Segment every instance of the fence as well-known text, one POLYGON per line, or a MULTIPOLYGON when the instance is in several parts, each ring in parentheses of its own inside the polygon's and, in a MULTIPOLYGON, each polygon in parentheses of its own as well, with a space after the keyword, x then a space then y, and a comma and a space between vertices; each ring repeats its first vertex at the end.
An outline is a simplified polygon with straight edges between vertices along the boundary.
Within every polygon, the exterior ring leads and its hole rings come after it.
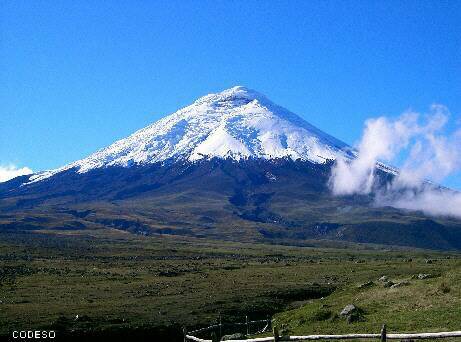
MULTIPOLYGON (((372 334, 355 334, 333 335, 317 335, 295 336, 280 336, 277 326, 273 328, 273 336, 239 340, 230 340, 233 342, 271 342, 294 341, 327 340, 367 339, 378 339, 382 342, 386 342, 388 340, 405 340, 409 341, 421 339, 439 339, 446 338, 461 337, 461 331, 442 332, 422 333, 387 333, 385 324, 383 326, 380 333, 372 334)), ((219 324, 205 328, 189 332, 184 331, 184 341, 207 342, 215 342, 219 341, 217 334, 213 331, 211 340, 198 338, 192 335, 201 332, 212 330, 222 326, 221 321, 219 324)), ((270 321, 265 320, 263 321, 251 321, 254 322, 268 322, 266 326, 270 326, 270 321)), ((236 323, 244 325, 249 323, 247 319, 247 323, 236 323)))
MULTIPOLYGON (((224 335, 222 331, 226 331, 229 327, 238 328, 242 331, 244 331, 246 335, 257 335, 265 332, 270 331, 272 319, 268 318, 263 320, 254 320, 252 321, 248 319, 248 316, 245 317, 245 322, 241 323, 237 322, 231 323, 222 323, 221 317, 220 315, 218 323, 204 328, 198 329, 188 332, 184 329, 183 331, 184 335, 184 341, 190 340, 192 341, 209 341, 195 336, 207 332, 211 332, 212 340, 211 338, 210 342, 219 341, 218 336, 222 337, 224 335)), ((234 328, 232 332, 236 332, 234 328)))

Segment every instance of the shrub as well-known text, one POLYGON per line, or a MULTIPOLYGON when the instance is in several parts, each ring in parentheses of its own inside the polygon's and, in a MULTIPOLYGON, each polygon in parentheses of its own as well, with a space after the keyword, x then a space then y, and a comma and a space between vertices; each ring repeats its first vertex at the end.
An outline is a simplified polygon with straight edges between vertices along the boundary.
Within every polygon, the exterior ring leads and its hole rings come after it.
POLYGON ((441 292, 445 294, 450 292, 451 288, 450 289, 449 285, 444 282, 442 282, 439 286, 438 288, 441 292))

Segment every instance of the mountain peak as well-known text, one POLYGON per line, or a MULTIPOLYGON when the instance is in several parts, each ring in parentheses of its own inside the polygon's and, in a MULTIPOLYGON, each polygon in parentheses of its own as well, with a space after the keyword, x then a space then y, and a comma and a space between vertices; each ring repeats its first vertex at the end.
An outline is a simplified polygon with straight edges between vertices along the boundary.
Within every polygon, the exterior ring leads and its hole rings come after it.
POLYGON ((227 89, 215 94, 209 94, 211 95, 220 96, 224 97, 231 96, 247 98, 255 98, 259 96, 261 96, 261 94, 256 91, 244 86, 238 85, 227 89))
POLYGON ((235 86, 225 90, 218 93, 215 93, 204 96, 195 101, 196 104, 213 103, 228 103, 233 104, 237 106, 243 103, 248 103, 255 100, 258 101, 263 101, 268 99, 264 96, 256 91, 243 86, 235 86))
POLYGON ((81 173, 97 168, 116 166, 128 167, 134 164, 144 164, 180 160, 193 162, 197 160, 216 157, 221 158, 230 158, 236 160, 252 158, 272 159, 283 158, 299 159, 317 163, 324 163, 328 160, 336 159, 339 155, 350 157, 350 149, 346 144, 323 132, 293 113, 275 104, 256 91, 242 86, 236 86, 217 93, 207 95, 198 99, 194 103, 175 112, 93 154, 86 158, 72 163, 58 169, 44 172, 32 176, 30 180, 35 181, 47 178, 59 172, 74 168, 81 173))
POLYGON ((255 91, 245 86, 239 85, 237 85, 230 88, 224 90, 217 94, 237 94, 244 93, 248 94, 252 93, 256 93, 255 91))

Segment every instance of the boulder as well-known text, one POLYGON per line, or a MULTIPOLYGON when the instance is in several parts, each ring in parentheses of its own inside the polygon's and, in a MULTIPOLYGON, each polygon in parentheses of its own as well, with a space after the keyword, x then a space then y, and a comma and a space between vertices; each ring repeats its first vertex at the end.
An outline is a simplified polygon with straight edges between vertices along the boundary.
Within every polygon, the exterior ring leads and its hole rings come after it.
POLYGON ((356 306, 352 304, 347 304, 340 313, 340 316, 346 316, 350 315, 358 310, 356 306))
POLYGON ((417 275, 417 279, 423 280, 424 279, 432 278, 433 276, 434 275, 421 273, 417 275))
POLYGON ((223 336, 221 340, 222 341, 240 340, 242 340, 246 339, 246 335, 245 335, 241 333, 233 333, 235 334, 225 335, 223 336))
POLYGON ((403 281, 392 285, 392 286, 389 287, 391 288, 396 288, 406 286, 410 284, 410 283, 406 281, 403 281))
POLYGON ((363 310, 357 307, 353 304, 347 304, 340 313, 340 316, 345 317, 347 322, 351 323, 364 320, 363 319, 363 310))

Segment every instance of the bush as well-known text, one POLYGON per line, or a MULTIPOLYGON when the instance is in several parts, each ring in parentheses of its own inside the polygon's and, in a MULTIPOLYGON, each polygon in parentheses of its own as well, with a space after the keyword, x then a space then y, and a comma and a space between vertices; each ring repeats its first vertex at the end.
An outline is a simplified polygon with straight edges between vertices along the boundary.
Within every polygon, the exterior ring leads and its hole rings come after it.
POLYGON ((445 294, 450 292, 451 288, 444 282, 442 282, 439 286, 438 288, 441 292, 445 294))

